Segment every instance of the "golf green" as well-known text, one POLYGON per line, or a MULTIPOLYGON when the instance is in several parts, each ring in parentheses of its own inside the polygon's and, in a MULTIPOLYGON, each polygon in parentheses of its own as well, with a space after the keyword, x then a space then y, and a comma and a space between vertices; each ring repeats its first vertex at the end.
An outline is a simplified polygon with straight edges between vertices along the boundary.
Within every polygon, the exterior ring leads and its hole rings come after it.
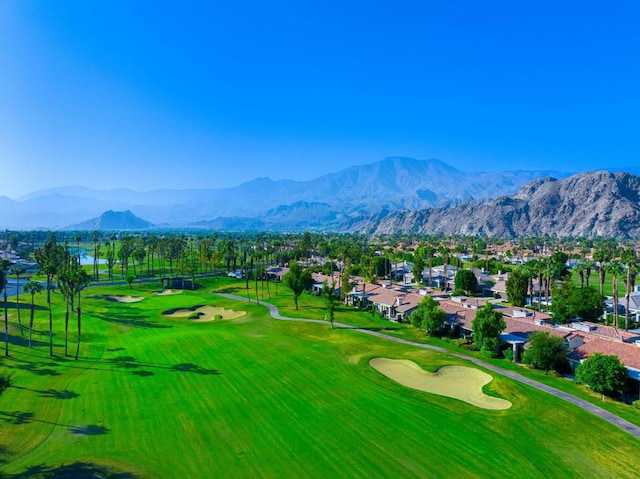
MULTIPOLYGON (((463 361, 448 355, 421 350, 344 329, 331 329, 329 325, 278 321, 270 318, 264 305, 240 303, 212 294, 209 287, 176 295, 153 295, 154 288, 134 288, 91 288, 92 298, 83 300, 83 334, 79 361, 63 356, 64 309, 57 294, 54 306, 55 356, 49 357, 47 311, 43 308, 37 312, 34 349, 12 328, 11 356, 2 360, 0 368, 13 374, 13 384, 0 398, 0 450, 3 473, 8 477, 138 477, 142 478, 227 477, 504 477, 635 477, 640 461, 635 453, 640 443, 633 436, 565 402, 497 375, 482 391, 507 400, 514 406, 502 411, 482 409, 458 400, 408 388, 375 371, 368 363, 374 357, 410 360, 429 372, 446 365, 463 365, 463 361), (164 311, 194 308, 204 305, 248 313, 240 318, 206 322, 191 321, 186 317, 167 318, 164 311), (104 300, 98 295, 145 296, 143 301, 124 303, 104 300)), ((71 349, 75 348, 75 335, 70 333, 71 349)))

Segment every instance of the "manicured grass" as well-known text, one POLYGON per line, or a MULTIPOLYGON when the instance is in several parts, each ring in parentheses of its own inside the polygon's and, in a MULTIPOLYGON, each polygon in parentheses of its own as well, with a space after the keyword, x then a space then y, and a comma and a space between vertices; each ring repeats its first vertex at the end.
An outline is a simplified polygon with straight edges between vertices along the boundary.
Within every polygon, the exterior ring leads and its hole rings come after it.
MULTIPOLYGON (((37 311, 38 343, 32 351, 21 344, 11 344, 11 357, 2 360, 0 368, 13 373, 14 385, 0 397, 0 446, 3 473, 10 477, 46 477, 67 472, 72 464, 76 471, 93 471, 106 476, 127 472, 129 477, 502 477, 509 474, 524 477, 634 477, 640 462, 635 453, 640 441, 594 416, 553 397, 496 375, 484 392, 510 400, 515 406, 505 411, 489 411, 455 400, 405 388, 372 369, 367 362, 373 357, 408 358, 429 371, 448 364, 469 364, 450 356, 408 347, 348 330, 330 329, 329 325, 275 321, 263 306, 232 301, 211 294, 213 286, 175 296, 152 295, 157 286, 149 284, 134 287, 90 288, 83 302, 85 332, 79 362, 63 357, 61 322, 63 307, 55 295, 55 358, 48 357, 46 310, 37 311), (207 304, 248 312, 243 318, 202 323, 164 317, 162 311, 196 306, 207 304), (98 296, 105 294, 145 296, 139 303, 108 302, 98 296)), ((286 314, 323 318, 316 298, 301 296, 301 310, 297 312, 281 286, 273 303, 290 301, 286 314)), ((216 283, 222 288, 233 288, 235 284, 225 279, 216 283)), ((359 317, 358 321, 371 325, 383 320, 359 317)), ((346 322, 352 312, 344 311, 335 320, 346 322)))

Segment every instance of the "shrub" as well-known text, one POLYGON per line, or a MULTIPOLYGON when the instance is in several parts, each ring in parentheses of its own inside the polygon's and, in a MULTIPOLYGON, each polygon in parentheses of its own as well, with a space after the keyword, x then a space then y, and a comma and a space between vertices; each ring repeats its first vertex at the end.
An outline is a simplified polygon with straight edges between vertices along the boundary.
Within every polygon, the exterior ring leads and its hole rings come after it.
POLYGON ((504 358, 510 361, 513 361, 513 350, 510 346, 509 348, 506 348, 503 350, 502 351, 504 358))
POLYGON ((501 356, 501 352, 497 350, 489 348, 483 347, 480 349, 480 353, 489 358, 498 358, 501 356))
POLYGON ((640 400, 636 400, 632 402, 632 406, 637 409, 640 409, 640 400))

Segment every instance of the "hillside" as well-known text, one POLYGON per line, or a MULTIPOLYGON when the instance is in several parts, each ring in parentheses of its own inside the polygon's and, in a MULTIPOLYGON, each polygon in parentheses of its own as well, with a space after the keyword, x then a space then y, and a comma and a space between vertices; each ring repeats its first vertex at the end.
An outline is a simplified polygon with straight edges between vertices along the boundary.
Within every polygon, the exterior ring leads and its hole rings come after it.
POLYGON ((105 212, 98 217, 73 225, 66 227, 67 230, 88 230, 92 231, 119 230, 140 230, 150 228, 154 226, 153 224, 136 216, 130 211, 117 212, 110 210, 105 212))
POLYGON ((383 218, 365 217, 345 223, 341 229, 349 231, 372 234, 387 233, 401 233, 481 235, 489 237, 543 236, 575 236, 594 237, 598 236, 637 237, 640 233, 640 177, 628 173, 600 171, 591 173, 581 173, 562 180, 543 178, 527 184, 516 194, 495 199, 419 210, 390 213, 383 218))

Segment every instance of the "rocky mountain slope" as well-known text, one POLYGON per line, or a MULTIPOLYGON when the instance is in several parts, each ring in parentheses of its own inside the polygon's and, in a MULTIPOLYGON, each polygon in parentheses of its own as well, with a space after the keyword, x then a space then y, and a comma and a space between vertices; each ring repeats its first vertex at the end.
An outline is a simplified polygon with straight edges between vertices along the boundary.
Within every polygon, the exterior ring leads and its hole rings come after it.
POLYGON ((492 237, 540 236, 545 235, 594 237, 599 236, 640 237, 640 177, 628 173, 600 171, 588 173, 581 173, 562 180, 545 178, 534 181, 521 188, 517 194, 500 197, 494 200, 470 201, 462 204, 410 211, 393 212, 381 218, 372 216, 349 221, 342 226, 342 230, 369 234, 382 233, 404 233, 482 235, 492 237))

